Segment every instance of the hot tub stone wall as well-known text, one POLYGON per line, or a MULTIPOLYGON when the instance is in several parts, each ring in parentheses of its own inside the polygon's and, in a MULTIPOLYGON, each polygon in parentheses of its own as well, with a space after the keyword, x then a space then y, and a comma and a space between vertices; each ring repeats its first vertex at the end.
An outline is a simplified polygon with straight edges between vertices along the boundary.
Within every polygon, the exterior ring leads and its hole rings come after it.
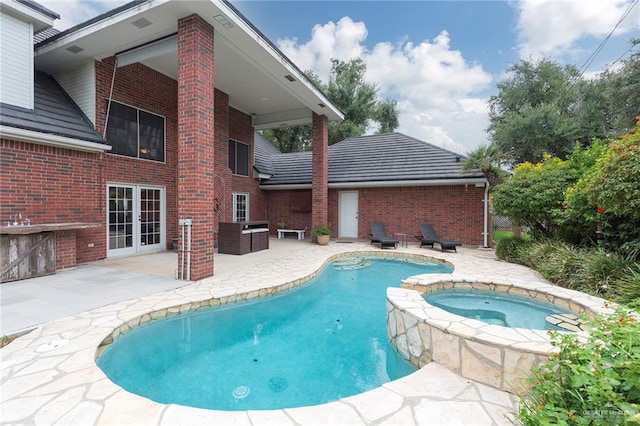
POLYGON ((434 290, 455 288, 474 288, 480 290, 492 290, 524 295, 549 301, 577 312, 590 314, 609 311, 604 306, 605 301, 585 294, 557 287, 544 283, 518 284, 482 283, 463 278, 450 278, 438 282, 438 275, 414 277, 403 282, 403 288, 388 288, 387 293, 387 331, 392 344, 403 357, 420 368, 433 360, 464 377, 519 395, 527 388, 526 378, 530 376, 532 368, 545 361, 554 350, 546 331, 503 327, 456 315, 428 304, 423 298, 423 294, 434 290))

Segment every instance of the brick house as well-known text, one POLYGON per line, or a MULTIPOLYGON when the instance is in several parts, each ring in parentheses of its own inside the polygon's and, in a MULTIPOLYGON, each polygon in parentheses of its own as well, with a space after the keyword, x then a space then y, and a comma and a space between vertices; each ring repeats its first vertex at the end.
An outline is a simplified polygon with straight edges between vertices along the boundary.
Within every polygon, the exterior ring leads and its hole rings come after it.
MULTIPOLYGON (((327 218, 335 238, 367 239, 371 222, 383 222, 387 234, 406 233, 411 241, 419 232, 419 223, 433 223, 441 238, 458 240, 472 246, 488 246, 485 238, 488 218, 485 204, 487 184, 482 173, 462 173, 462 157, 458 154, 399 133, 353 137, 328 147, 328 207, 327 218)), ((312 153, 281 153, 257 133, 255 138, 256 154, 256 168, 263 173, 259 188, 266 193, 267 215, 272 225, 283 220, 289 228, 309 229, 313 222, 310 216, 312 201, 312 153)))
MULTIPOLYGON (((338 162, 344 156, 339 150, 352 144, 350 139, 330 148, 327 144, 327 122, 343 119, 342 113, 262 34, 227 1, 136 0, 60 33, 51 28, 58 14, 30 0, 1 0, 0 115, 0 218, 3 225, 21 215, 33 225, 59 224, 55 232, 56 270, 112 256, 131 255, 168 249, 179 232, 179 220, 192 219, 191 280, 213 275, 214 238, 219 222, 268 220, 273 233, 280 216, 291 216, 292 225, 309 228, 315 223, 338 223, 347 201, 353 210, 353 192, 358 193, 357 231, 346 221, 333 231, 337 237, 364 238, 370 220, 379 219, 388 224, 389 231, 413 231, 416 220, 426 212, 445 236, 462 239, 466 244, 482 244, 483 220, 484 179, 478 176, 461 176, 455 163, 447 178, 411 179, 386 177, 378 184, 349 180, 332 182, 329 161, 338 162), (313 152, 298 154, 302 162, 277 160, 283 156, 255 140, 256 130, 313 123, 313 152), (282 167, 289 164, 293 170, 304 168, 304 179, 291 184, 283 181, 282 167), (278 208, 282 200, 292 203, 288 212, 278 208)), ((374 173, 386 170, 384 164, 362 166, 374 173)), ((4 236, 14 231, 5 226, 0 228, 4 236)), ((351 166, 342 164, 341 174, 351 166)))

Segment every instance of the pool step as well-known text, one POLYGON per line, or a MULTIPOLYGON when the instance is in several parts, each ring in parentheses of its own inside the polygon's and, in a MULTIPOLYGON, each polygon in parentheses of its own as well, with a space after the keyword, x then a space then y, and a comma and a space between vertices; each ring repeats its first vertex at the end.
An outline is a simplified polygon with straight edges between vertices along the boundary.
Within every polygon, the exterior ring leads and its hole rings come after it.
POLYGON ((349 259, 338 261, 333 262, 333 265, 336 270, 350 270, 361 269, 370 266, 372 263, 372 261, 368 259, 358 258, 356 259, 349 259))
POLYGON ((574 314, 554 314, 546 317, 546 321, 553 325, 554 325, 565 330, 575 332, 580 331, 584 331, 588 329, 582 322, 578 316, 574 314))

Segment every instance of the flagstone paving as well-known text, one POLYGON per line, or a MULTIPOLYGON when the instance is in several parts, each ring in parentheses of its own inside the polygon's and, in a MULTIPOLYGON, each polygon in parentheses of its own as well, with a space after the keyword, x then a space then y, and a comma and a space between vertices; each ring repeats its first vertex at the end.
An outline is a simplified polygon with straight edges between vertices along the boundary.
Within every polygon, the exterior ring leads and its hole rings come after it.
MULTIPOLYGON (((323 405, 268 411, 228 412, 157 403, 125 391, 110 381, 95 364, 96 352, 101 343, 117 329, 124 331, 141 322, 140 318, 151 312, 162 312, 166 315, 209 305, 212 299, 225 303, 267 295, 275 288, 286 288, 301 282, 303 278, 316 273, 331 256, 347 252, 381 251, 365 243, 344 244, 333 242, 326 246, 318 246, 305 241, 296 242, 293 249, 270 259, 178 288, 134 299, 121 301, 48 322, 0 350, 0 367, 1 389, 0 418, 3 424, 89 425, 94 424, 155 424, 162 425, 185 424, 261 425, 265 424, 300 425, 410 425, 415 424, 460 425, 511 424, 516 398, 510 394, 456 375, 447 368, 432 362, 410 375, 368 392, 323 405)), ((411 246, 383 252, 419 254, 448 261, 455 266, 454 277, 458 275, 486 281, 497 280, 545 282, 536 272, 521 266, 497 261, 489 250, 463 248, 457 253, 446 253, 411 246)))

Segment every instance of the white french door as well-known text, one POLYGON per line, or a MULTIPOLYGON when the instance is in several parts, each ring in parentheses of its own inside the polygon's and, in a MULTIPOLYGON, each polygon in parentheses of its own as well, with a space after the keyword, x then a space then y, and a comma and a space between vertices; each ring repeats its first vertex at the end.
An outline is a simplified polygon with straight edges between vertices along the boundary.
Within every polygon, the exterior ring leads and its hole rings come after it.
POLYGON ((166 225, 165 202, 165 189, 161 187, 119 184, 108 184, 107 189, 107 256, 119 256, 165 249, 165 229, 166 225))

